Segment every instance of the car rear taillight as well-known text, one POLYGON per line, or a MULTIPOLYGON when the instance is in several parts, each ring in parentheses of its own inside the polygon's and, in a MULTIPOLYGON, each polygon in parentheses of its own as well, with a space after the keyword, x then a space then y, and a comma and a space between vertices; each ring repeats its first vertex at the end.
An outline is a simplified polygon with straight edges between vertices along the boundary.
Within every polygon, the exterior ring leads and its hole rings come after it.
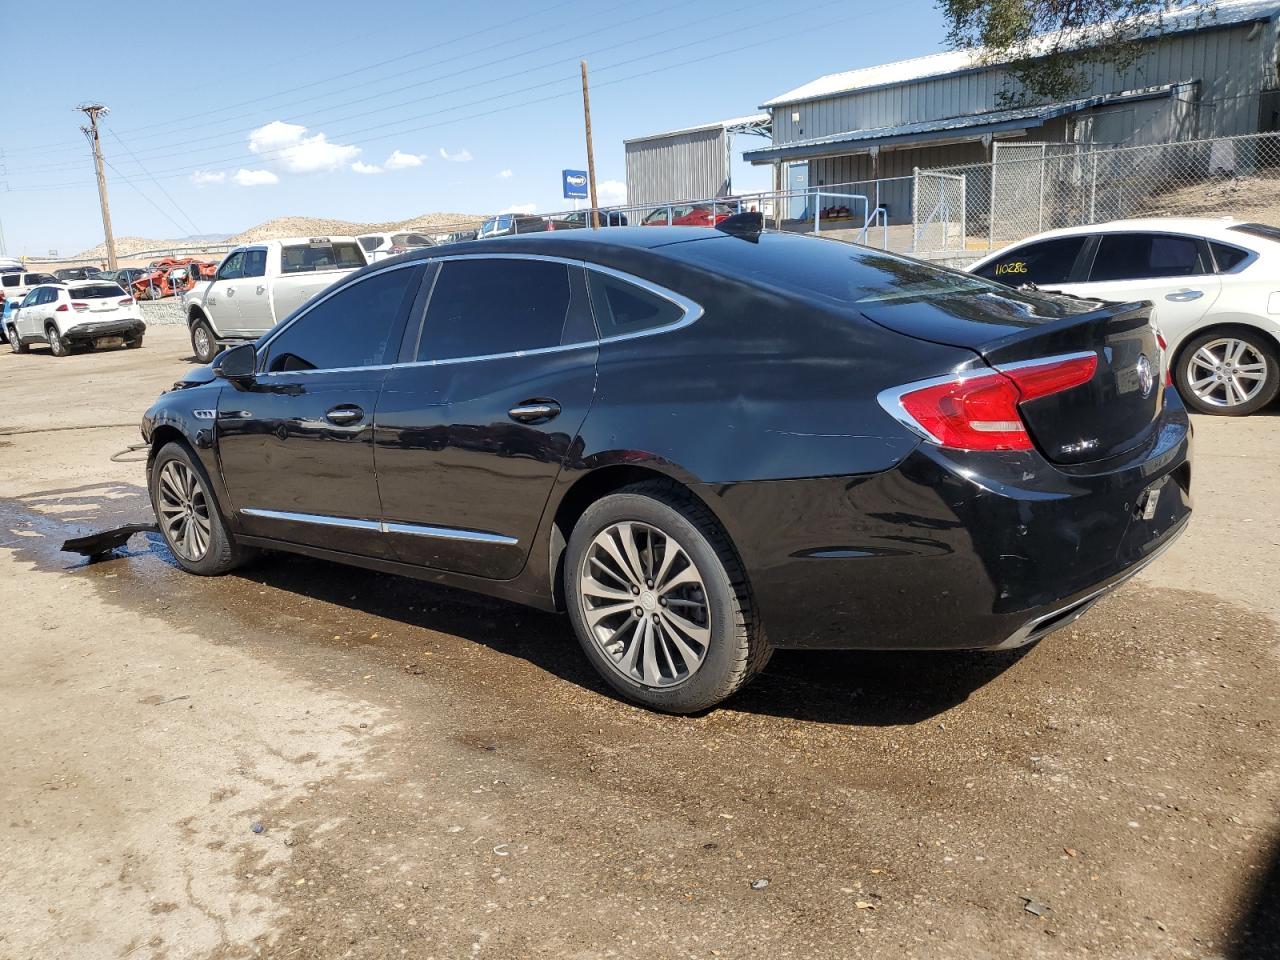
POLYGON ((1022 363, 973 375, 929 381, 883 392, 879 401, 890 413, 934 443, 951 448, 995 451, 1032 449, 1034 445, 1018 408, 1022 403, 1071 389, 1089 381, 1097 369, 1097 355, 1092 353, 1022 363))
POLYGON ((127 297, 117 301, 118 306, 130 306, 134 304, 135 300, 131 297, 127 297))
POLYGON ((88 310, 90 305, 88 303, 80 302, 72 302, 71 307, 78 312, 83 312, 88 310))
POLYGON ((65 302, 56 308, 55 312, 66 312, 69 310, 69 306, 65 302))

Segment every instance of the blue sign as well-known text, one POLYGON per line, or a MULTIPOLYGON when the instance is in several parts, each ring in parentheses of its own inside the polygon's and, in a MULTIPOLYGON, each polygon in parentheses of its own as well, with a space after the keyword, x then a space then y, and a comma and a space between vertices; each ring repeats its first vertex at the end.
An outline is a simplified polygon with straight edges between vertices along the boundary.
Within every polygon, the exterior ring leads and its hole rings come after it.
POLYGON ((563 170, 562 174, 564 199, 585 199, 589 198, 588 185, 588 176, 586 171, 572 170, 563 170))

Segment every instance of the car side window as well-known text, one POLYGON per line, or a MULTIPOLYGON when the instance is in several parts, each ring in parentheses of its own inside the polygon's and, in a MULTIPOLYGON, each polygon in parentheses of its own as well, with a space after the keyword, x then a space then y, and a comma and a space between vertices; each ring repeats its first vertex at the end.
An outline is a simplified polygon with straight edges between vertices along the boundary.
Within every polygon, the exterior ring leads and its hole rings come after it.
POLYGON ((551 261, 493 258, 444 261, 432 293, 417 354, 418 361, 433 361, 504 354, 560 346, 571 302, 568 266, 551 261))
POLYGON ((1203 263, 1200 243, 1196 238, 1163 234, 1119 233, 1105 235, 1101 239, 1090 276, 1090 282, 1135 280, 1197 275, 1210 272, 1203 263))
POLYGON ((261 277, 265 275, 267 253, 265 249, 252 249, 245 252, 243 262, 243 277, 248 278, 261 277))
POLYGON ((272 373, 297 371, 344 369, 379 365, 392 362, 398 351, 405 317, 419 289, 424 268, 421 264, 371 275, 348 285, 309 309, 270 342, 265 370, 272 373))
POLYGON ((237 251, 229 256, 220 267, 215 278, 219 280, 239 279, 242 275, 243 265, 245 255, 243 251, 237 251))
POLYGON ((1014 249, 974 271, 975 275, 1014 287, 1030 283, 1039 286, 1066 283, 1070 281, 1075 264, 1087 240, 1088 236, 1073 236, 1045 240, 1014 249))
POLYGON ((29 292, 19 305, 22 307, 28 307, 36 305, 41 294, 41 290, 34 290, 29 292))
POLYGON ((602 339, 645 331, 670 325, 683 319, 684 307, 628 281, 593 270, 588 270, 588 284, 593 310, 602 339))
POLYGON ((1229 272, 1249 258, 1250 251, 1218 242, 1210 241, 1210 245, 1216 265, 1217 272, 1222 273, 1229 272))

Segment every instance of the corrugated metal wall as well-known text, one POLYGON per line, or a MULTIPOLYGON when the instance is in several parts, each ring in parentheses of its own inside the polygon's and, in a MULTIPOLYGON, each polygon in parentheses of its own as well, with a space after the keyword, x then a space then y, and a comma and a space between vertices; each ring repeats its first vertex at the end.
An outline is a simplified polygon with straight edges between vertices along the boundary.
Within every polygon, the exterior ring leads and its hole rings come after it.
POLYGON ((728 134, 721 128, 647 139, 625 144, 626 177, 629 205, 658 204, 680 199, 694 199, 726 195, 729 188, 728 134))
MULTIPOLYGON (((1255 132, 1258 128, 1259 92, 1276 85, 1276 31, 1274 22, 1248 40, 1253 25, 1203 30, 1155 40, 1132 66, 1121 72, 1111 65, 1095 65, 1085 95, 1104 94, 1190 80, 1200 80, 1200 107, 1194 137, 1212 137, 1255 132)), ((991 69, 774 108, 773 139, 777 146, 797 140, 930 119, 986 112, 1002 107, 997 95, 1006 87, 1004 71, 991 69)))

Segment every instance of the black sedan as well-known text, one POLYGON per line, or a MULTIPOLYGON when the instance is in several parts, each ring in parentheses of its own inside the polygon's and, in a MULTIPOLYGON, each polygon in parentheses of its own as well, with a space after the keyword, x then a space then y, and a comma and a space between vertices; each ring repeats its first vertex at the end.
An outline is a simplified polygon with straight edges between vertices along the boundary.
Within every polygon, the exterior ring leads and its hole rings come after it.
POLYGON ((604 678, 626 697, 659 710, 688 713, 713 706, 747 683, 777 648, 1003 649, 1031 643, 1073 619, 1174 540, 1190 517, 1189 420, 1176 392, 1161 382, 1162 359, 1148 304, 1119 305, 1033 295, 865 247, 757 229, 747 215, 713 228, 573 230, 431 248, 380 262, 343 279, 253 343, 234 348, 160 398, 143 419, 154 511, 180 566, 200 575, 227 573, 260 547, 296 552, 477 591, 568 614, 585 653, 604 678))

